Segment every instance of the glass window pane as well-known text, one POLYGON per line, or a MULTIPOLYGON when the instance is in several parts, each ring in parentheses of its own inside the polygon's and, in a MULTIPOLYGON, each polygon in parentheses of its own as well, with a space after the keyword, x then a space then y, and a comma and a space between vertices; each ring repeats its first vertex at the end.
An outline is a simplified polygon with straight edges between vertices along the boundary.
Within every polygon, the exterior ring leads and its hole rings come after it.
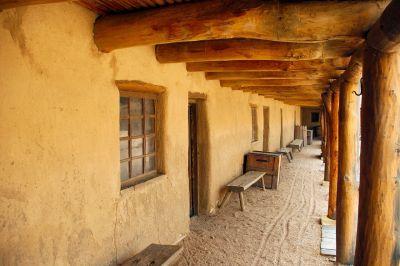
POLYGON ((125 141, 121 140, 120 141, 120 160, 126 159, 129 158, 129 153, 128 140, 125 141))
POLYGON ((150 154, 155 152, 155 137, 147 137, 146 140, 146 154, 150 154))
POLYGON ((131 161, 132 173, 131 177, 134 177, 143 174, 143 158, 139 158, 141 159, 136 159, 131 161))
POLYGON ((155 133, 155 119, 153 118, 146 118, 146 122, 145 129, 146 127, 145 133, 148 134, 155 133))
POLYGON ((131 157, 134 157, 143 155, 143 139, 141 138, 137 139, 135 139, 131 140, 131 157))
POLYGON ((125 162, 120 164, 120 177, 121 181, 123 181, 129 179, 129 162, 125 162))
POLYGON ((143 134, 143 120, 141 119, 131 119, 131 136, 142 136, 143 134))
POLYGON ((155 170, 155 156, 150 156, 145 158, 145 172, 149 172, 155 170))
POLYGON ((129 120, 122 120, 124 119, 120 120, 120 137, 128 137, 128 133, 129 133, 128 129, 129 125, 129 120))
POLYGON ((130 115, 141 115, 143 114, 142 105, 142 99, 140 98, 135 98, 131 97, 130 100, 130 115))
POLYGON ((147 114, 154 115, 155 113, 155 101, 152 99, 145 99, 145 113, 147 114))
POLYGON ((128 106, 129 98, 125 97, 120 97, 120 117, 127 116, 129 115, 128 108, 128 106))

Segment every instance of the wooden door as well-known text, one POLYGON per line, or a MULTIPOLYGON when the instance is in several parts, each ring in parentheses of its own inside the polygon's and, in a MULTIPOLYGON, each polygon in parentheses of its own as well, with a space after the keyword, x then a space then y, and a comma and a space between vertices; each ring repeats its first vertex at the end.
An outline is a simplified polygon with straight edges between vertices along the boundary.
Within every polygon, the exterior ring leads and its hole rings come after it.
POLYGON ((188 175, 189 175, 190 211, 190 217, 196 216, 198 213, 198 134, 197 130, 198 118, 198 111, 196 103, 189 103, 189 115, 188 113, 189 120, 189 152, 188 150, 189 171, 188 175))
POLYGON ((269 122, 269 107, 264 107, 263 112, 264 121, 263 138, 263 151, 267 152, 268 150, 269 152, 269 129, 270 131, 269 122))

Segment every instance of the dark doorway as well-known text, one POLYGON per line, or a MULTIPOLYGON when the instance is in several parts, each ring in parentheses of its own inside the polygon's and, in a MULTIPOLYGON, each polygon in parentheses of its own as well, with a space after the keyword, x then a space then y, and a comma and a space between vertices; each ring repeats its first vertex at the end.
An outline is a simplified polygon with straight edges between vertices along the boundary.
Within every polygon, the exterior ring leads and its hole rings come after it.
POLYGON ((190 205, 190 217, 198 215, 198 172, 198 130, 197 132, 198 126, 198 107, 196 103, 189 103, 188 117, 189 119, 189 150, 188 155, 189 167, 188 171, 189 179, 190 205))

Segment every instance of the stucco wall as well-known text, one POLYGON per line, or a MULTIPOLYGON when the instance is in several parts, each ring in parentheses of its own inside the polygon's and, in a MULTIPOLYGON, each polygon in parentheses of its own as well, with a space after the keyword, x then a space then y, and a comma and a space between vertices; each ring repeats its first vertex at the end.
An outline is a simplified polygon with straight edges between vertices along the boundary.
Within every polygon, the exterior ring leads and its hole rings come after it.
POLYGON ((296 121, 300 121, 300 109, 271 99, 220 87, 217 82, 206 81, 201 73, 187 73, 184 64, 159 64, 155 59, 153 47, 139 47, 120 50, 109 54, 99 53, 93 42, 92 34, 94 14, 72 3, 60 3, 7 10, 0 13, 0 160, 0 259, 1 265, 80 264, 105 265, 121 261, 152 243, 173 243, 189 230, 189 204, 187 167, 188 133, 187 117, 188 91, 206 93, 205 109, 208 131, 207 191, 206 212, 213 212, 221 194, 224 185, 242 172, 243 155, 253 149, 262 150, 263 122, 262 106, 270 106, 270 151, 280 147, 280 108, 284 114, 283 137, 285 145, 293 139, 294 111, 297 115, 296 121), (120 191, 119 170, 119 93, 114 81, 119 80, 139 80, 166 87, 164 109, 164 161, 165 175, 135 187, 120 191), (250 104, 258 104, 259 141, 251 144, 251 119, 250 104))
POLYGON ((311 114, 314 112, 320 113, 320 109, 318 108, 301 108, 301 112, 302 116, 303 125, 306 125, 308 129, 311 129, 316 126, 320 126, 320 122, 312 122, 311 118, 311 114))

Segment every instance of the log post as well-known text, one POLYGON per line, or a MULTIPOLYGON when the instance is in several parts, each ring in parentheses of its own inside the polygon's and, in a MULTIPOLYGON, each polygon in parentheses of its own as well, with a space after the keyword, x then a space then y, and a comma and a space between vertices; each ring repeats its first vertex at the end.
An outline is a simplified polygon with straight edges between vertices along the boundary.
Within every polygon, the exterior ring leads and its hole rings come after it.
POLYGON ((363 51, 361 48, 352 58, 348 68, 344 74, 340 77, 339 132, 339 162, 337 199, 336 236, 337 236, 336 247, 337 262, 346 265, 354 265, 354 260, 358 209, 358 186, 356 178, 357 172, 357 156, 358 130, 358 118, 360 112, 357 103, 357 95, 352 92, 358 92, 358 88, 362 72, 362 55, 363 51))
POLYGON ((389 5, 367 36, 367 46, 364 53, 363 70, 363 88, 361 126, 362 139, 361 148, 361 173, 358 224, 355 265, 392 266, 400 264, 399 221, 400 217, 399 176, 399 140, 400 104, 399 100, 400 86, 400 22, 399 18, 400 10, 400 0, 394 0, 389 5))
POLYGON ((338 169, 338 156, 339 144, 338 146, 339 138, 339 93, 339 84, 338 80, 331 84, 332 95, 332 99, 330 121, 330 136, 329 134, 330 157, 329 190, 328 213, 328 218, 332 219, 336 219, 336 213, 337 191, 338 169))
POLYGON ((325 166, 324 177, 324 181, 329 181, 330 173, 330 163, 331 159, 330 154, 330 137, 331 127, 330 123, 331 109, 332 103, 331 105, 332 99, 332 93, 333 92, 329 91, 328 92, 324 94, 323 103, 324 103, 325 113, 325 133, 326 131, 325 140, 325 166))

